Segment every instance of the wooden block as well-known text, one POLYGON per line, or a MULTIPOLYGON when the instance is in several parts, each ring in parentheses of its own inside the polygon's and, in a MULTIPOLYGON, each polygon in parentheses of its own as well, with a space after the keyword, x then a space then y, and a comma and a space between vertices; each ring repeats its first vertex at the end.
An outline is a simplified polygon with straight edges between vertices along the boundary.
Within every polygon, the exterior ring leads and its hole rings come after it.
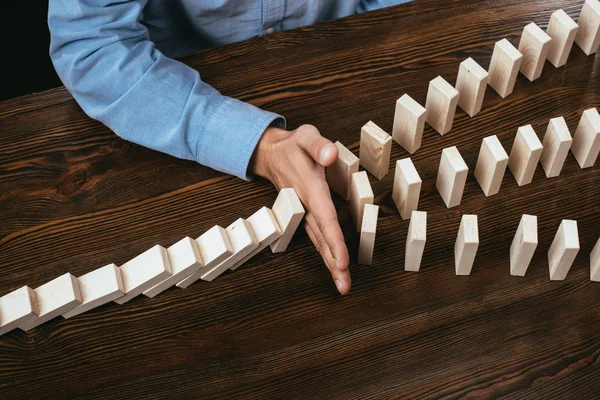
POLYGON ((420 148, 422 142, 422 138, 426 116, 426 109, 417 102, 411 98, 408 94, 405 94, 396 101, 392 136, 395 141, 412 155, 420 148))
POLYGON ((481 111, 482 106, 488 82, 489 76, 488 72, 484 69, 475 61, 471 57, 460 64, 459 71, 457 79, 456 88, 459 94, 458 99, 458 106, 472 118, 481 111))
POLYGON ((442 136, 450 131, 452 127, 458 101, 459 93, 456 89, 440 76, 431 81, 429 85, 426 103, 426 122, 442 136))
POLYGON ((496 135, 492 135, 483 139, 474 174, 484 193, 488 197, 497 194, 499 191, 508 162, 509 157, 496 135))
POLYGON ((228 258, 212 269, 201 276, 201 279, 207 281, 212 281, 241 260, 247 256, 259 246, 259 243, 249 222, 241 218, 240 218, 226 228, 229 240, 233 248, 233 254, 228 258))
POLYGON ((105 304, 115 300, 124 295, 124 290, 121 273, 118 267, 114 264, 110 264, 78 277, 78 283, 81 295, 82 303, 73 309, 61 315, 66 319, 78 315, 105 304))
POLYGON ((0 298, 0 336, 11 331, 36 319, 39 313, 35 293, 31 288, 25 286, 0 298))
POLYGON ((549 270, 551 280, 564 280, 572 265, 580 248, 578 234, 577 221, 571 220, 562 220, 558 230, 548 252, 549 270))
POLYGON ((418 272, 419 270, 426 241, 427 225, 427 213, 422 211, 413 211, 411 217, 406 241, 405 252, 405 271, 409 271, 418 272))
POLYGON ((599 238, 590 255, 590 277, 591 281, 600 282, 600 240, 599 238))
POLYGON ((152 298, 185 279, 195 273, 204 265, 197 241, 189 237, 186 237, 171 246, 167 249, 167 254, 170 262, 172 274, 155 286, 142 293, 146 296, 152 298))
POLYGON ((554 12, 551 17, 547 30, 547 33, 552 39, 550 43, 547 58, 556 68, 560 67, 566 64, 569 55, 579 28, 578 24, 565 13, 564 10, 561 9, 554 12))
POLYGON ((562 117, 551 119, 545 135, 543 139, 543 150, 540 158, 540 162, 548 178, 559 176, 572 143, 572 138, 565 120, 562 117))
POLYGON ((579 30, 576 36, 575 41, 584 52, 588 56, 597 52, 600 44, 600 2, 597 0, 586 0, 581 12, 578 22, 579 26, 579 30))
POLYGON ((125 295, 114 300, 117 304, 123 304, 153 287, 164 280, 172 274, 170 262, 165 248, 159 245, 157 245, 137 256, 120 267, 124 291, 125 295))
POLYGON ((230 269, 234 270, 262 251, 264 249, 280 237, 281 237, 283 233, 272 210, 266 207, 262 207, 247 219, 258 243, 258 247, 257 247, 239 261, 233 264, 230 269))
POLYGON ((389 168, 392 140, 391 136, 384 131, 371 121, 370 121, 362 127, 361 132, 360 148, 359 153, 360 164, 369 172, 375 176, 379 181, 388 173, 389 168))
POLYGON ((521 186, 531 183, 538 163, 543 150, 542 144, 531 125, 527 125, 519 128, 513 144, 508 163, 508 167, 512 173, 518 185, 521 186))
POLYGON ((468 173, 468 168, 457 148, 454 146, 449 148, 445 148, 442 152, 442 154, 436 184, 437 189, 444 202, 448 208, 454 207, 460 205, 467 177, 468 173))
POLYGON ((455 253, 455 263, 456 275, 470 275, 479 244, 478 227, 477 215, 469 215, 465 214, 462 217, 454 249, 455 253))
POLYGON ((272 243, 270 246, 273 253, 277 253, 285 251, 305 214, 305 210, 296 192, 293 188, 283 188, 280 192, 273 206, 272 210, 283 233, 281 237, 272 243))
POLYGON ((20 325, 21 330, 28 331, 48 321, 77 307, 82 303, 82 299, 77 278, 76 279, 71 273, 67 273, 35 289, 35 297, 37 301, 38 311, 38 317, 27 323, 20 325))
POLYGON ((600 152, 600 115, 597 110, 597 109, 593 108, 584 111, 573 139, 571 150, 578 163, 582 169, 592 167, 595 163, 600 152))
POLYGON ((379 207, 371 204, 364 204, 364 216, 362 222, 358 256, 358 264, 365 265, 371 265, 372 261, 375 242, 376 231, 379 207))
POLYGON ((489 85, 504 99, 513 92, 518 74, 523 60, 523 56, 507 39, 503 39, 496 43, 494 49, 489 70, 489 85))
POLYGON ((333 190, 345 200, 349 200, 350 184, 352 173, 358 172, 359 166, 359 158, 357 157, 349 150, 338 141, 335 144, 338 150, 338 157, 332 165, 326 168, 326 179, 331 189, 333 190))
POLYGON ((527 270, 538 244, 538 239, 537 216, 523 214, 510 248, 510 273, 514 276, 525 276, 527 270))
POLYGON ((541 76, 550 46, 551 39, 540 27, 533 22, 526 26, 523 32, 518 49, 523 55, 523 60, 519 71, 532 82, 541 76))
POLYGON ((373 204, 374 198, 373 192, 367 175, 365 171, 360 171, 352 175, 351 184, 351 192, 349 204, 350 212, 358 233, 361 229, 364 209, 364 204, 373 204))
POLYGON ((415 211, 418 207, 420 193, 422 181, 410 158, 408 158, 396 161, 396 168, 393 187, 392 197, 394 201, 402 219, 405 220, 410 218, 413 211, 415 211))

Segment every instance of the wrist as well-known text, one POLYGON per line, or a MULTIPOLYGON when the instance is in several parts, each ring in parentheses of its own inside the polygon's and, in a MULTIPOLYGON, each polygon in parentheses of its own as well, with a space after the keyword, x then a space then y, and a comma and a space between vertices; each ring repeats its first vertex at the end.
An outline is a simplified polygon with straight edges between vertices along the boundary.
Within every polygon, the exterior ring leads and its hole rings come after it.
POLYGON ((254 174, 270 180, 272 176, 271 170, 277 143, 285 139, 289 134, 289 132, 283 129, 271 126, 265 130, 258 143, 250 160, 249 169, 254 174))

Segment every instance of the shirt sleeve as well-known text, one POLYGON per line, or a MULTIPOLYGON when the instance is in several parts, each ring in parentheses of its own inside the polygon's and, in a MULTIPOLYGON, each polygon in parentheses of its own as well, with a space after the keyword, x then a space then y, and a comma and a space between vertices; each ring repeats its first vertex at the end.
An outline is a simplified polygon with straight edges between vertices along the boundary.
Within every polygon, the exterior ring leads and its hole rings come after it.
POLYGON ((147 29, 139 20, 147 0, 50 0, 48 20, 51 36, 50 54, 56 70, 64 84, 82 108, 89 116, 102 122, 122 138, 152 149, 167 153, 180 158, 189 159, 223 172, 249 180, 248 164, 258 141, 267 127, 274 123, 284 126, 285 122, 281 116, 220 94, 217 90, 202 81, 198 72, 184 64, 163 55, 150 40, 147 29))
POLYGON ((371 11, 387 7, 410 2, 411 0, 360 0, 357 10, 358 13, 364 12, 371 11))

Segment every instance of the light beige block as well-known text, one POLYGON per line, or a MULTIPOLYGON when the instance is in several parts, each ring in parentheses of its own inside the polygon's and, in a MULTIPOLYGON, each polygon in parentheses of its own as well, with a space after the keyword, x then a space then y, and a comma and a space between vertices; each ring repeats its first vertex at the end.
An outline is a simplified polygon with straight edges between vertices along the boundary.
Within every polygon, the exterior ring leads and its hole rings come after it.
POLYGON ((547 58, 556 68, 560 67, 566 64, 569 55, 579 28, 578 24, 565 13, 564 10, 561 9, 554 12, 551 17, 547 30, 547 33, 552 39, 550 43, 547 58))
POLYGON ((465 214, 462 217, 454 249, 455 253, 455 265, 456 275, 470 275, 474 262, 479 244, 478 225, 477 215, 469 215, 465 214))
POLYGON ((600 45, 600 2, 597 0, 586 0, 582 9, 578 22, 579 26, 579 30, 576 36, 575 41, 579 46, 588 56, 597 52, 600 45))
POLYGON ((27 323, 20 326, 21 330, 28 331, 79 306, 82 302, 78 281, 72 274, 67 273, 35 289, 35 297, 37 301, 38 311, 38 317, 27 323))
POLYGON ((521 54, 523 54, 523 60, 519 71, 532 82, 541 76, 548 53, 550 47, 551 37, 546 34, 539 26, 532 22, 524 28, 518 49, 521 54))
POLYGON ((487 197, 497 194, 499 191, 509 159, 508 155, 501 144, 496 135, 492 135, 483 139, 474 174, 477 181, 487 197))
POLYGON ((413 211, 417 210, 422 182, 420 177, 410 158, 409 158, 396 161, 396 169, 394 179, 392 197, 394 201, 402 219, 405 220, 410 218, 413 211))
POLYGON ((272 210, 283 233, 281 237, 272 243, 270 246, 273 253, 278 253, 286 250, 293 236, 301 222, 305 214, 305 210, 296 192, 293 188, 283 188, 280 192, 273 206, 272 210))
POLYGON ((523 214, 510 248, 510 273, 514 276, 525 276, 527 270, 538 244, 538 239, 537 216, 523 214))
POLYGON ((489 85, 504 99, 513 92, 518 74, 523 60, 523 56, 507 39, 503 39, 496 43, 494 49, 489 70, 489 85))
POLYGON ((590 277, 591 281, 600 282, 600 240, 599 238, 590 255, 590 277))
POLYGON ((358 264, 365 265, 372 265, 373 254, 374 250, 377 223, 379 207, 371 204, 364 204, 364 216, 362 222, 358 256, 358 264))
POLYGON ((38 318, 39 313, 35 293, 31 288, 25 286, 0 298, 0 336, 9 332, 38 318))
POLYGON ((551 119, 545 135, 543 139, 543 150, 540 158, 540 162, 548 178, 559 176, 567 156, 572 143, 572 138, 565 120, 562 117, 551 119))
POLYGON ((426 109, 408 95, 409 94, 405 94, 397 100, 396 104, 392 135, 393 139, 409 153, 414 154, 420 147, 422 142, 422 138, 426 116, 426 109))
POLYGON ((472 118, 481 111, 489 77, 488 72, 483 68, 472 58, 468 58, 460 64, 456 85, 456 89, 459 93, 458 102, 458 106, 472 118))
POLYGON ((549 271, 551 280, 564 280, 572 265, 580 248, 578 234, 577 221, 571 220, 562 220, 558 230, 548 252, 549 271))
POLYGON ((361 229, 364 209, 364 204, 373 204, 374 200, 373 192, 367 175, 365 171, 360 171, 352 175, 351 184, 351 193, 349 203, 350 212, 358 233, 361 229))
POLYGON ((326 168, 326 178, 330 188, 345 200, 349 200, 351 175, 354 173, 359 171, 359 158, 354 155, 351 151, 344 146, 339 141, 335 143, 338 150, 338 157, 332 165, 326 168))
POLYGON ((83 275, 78 278, 78 283, 81 295, 82 303, 73 309, 61 315, 66 319, 81 314, 105 304, 111 302, 124 295, 124 290, 121 273, 118 267, 114 264, 110 264, 83 275))
POLYGON ((600 115, 597 110, 597 109, 593 108, 584 111, 573 139, 571 150, 578 163, 582 169, 592 167, 595 163, 600 152, 600 115))
POLYGON ((419 272, 426 242, 427 226, 427 213, 422 211, 413 211, 411 217, 406 240, 405 251, 405 271, 419 272))
POLYGON ((459 93, 456 89, 440 76, 430 82, 426 102, 426 122, 442 136, 450 131, 452 127, 458 101, 459 93))
POLYGON ((447 207, 450 208, 460 205, 468 173, 468 168, 455 145, 454 146, 449 148, 445 148, 442 153, 436 184, 437 189, 447 207))
POLYGON ((527 125, 519 128, 513 144, 508 163, 508 167, 513 175, 518 185, 521 186, 531 183, 543 150, 543 146, 537 135, 531 125, 527 125))
POLYGON ((392 137, 374 123, 370 121, 362 127, 361 132, 360 148, 359 153, 360 164, 380 181, 388 173, 389 169, 390 158, 392 141, 392 137))

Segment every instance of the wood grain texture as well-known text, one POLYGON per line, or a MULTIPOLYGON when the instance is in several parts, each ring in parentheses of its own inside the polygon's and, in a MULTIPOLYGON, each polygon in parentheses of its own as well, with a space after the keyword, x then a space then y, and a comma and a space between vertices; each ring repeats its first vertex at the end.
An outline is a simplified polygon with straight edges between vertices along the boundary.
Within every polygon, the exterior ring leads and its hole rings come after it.
MULTIPOLYGON (((358 239, 345 201, 333 196, 351 253, 353 288, 349 297, 339 297, 329 274, 303 230, 298 231, 286 252, 275 255, 265 250, 235 272, 227 272, 213 282, 198 282, 186 290, 170 289, 153 299, 140 296, 125 305, 108 304, 68 320, 56 319, 27 333, 17 330, 0 337, 0 398, 205 398, 334 398, 357 399, 394 398, 593 398, 600 390, 600 287, 590 280, 589 255, 600 235, 600 165, 582 170, 570 154, 559 177, 548 180, 539 166, 530 185, 519 187, 507 171, 499 194, 486 199, 473 175, 482 138, 495 134, 508 152, 519 127, 531 124, 541 139, 549 120, 562 115, 574 131, 583 111, 600 104, 600 64, 597 54, 588 57, 575 45, 566 65, 559 70, 546 66, 541 77, 532 84, 520 74, 513 94, 504 99, 488 88, 481 113, 472 119, 459 109, 451 132, 443 138, 426 125, 421 148, 411 158, 423 181, 419 209, 428 212, 427 243, 418 275, 402 270, 408 221, 401 221, 392 199, 393 174, 371 182, 380 209, 373 267, 355 266, 358 239), (434 188, 441 149, 457 145, 470 170, 461 206, 448 210, 434 188), (546 254, 562 218, 577 220, 581 248, 565 281, 550 282, 546 254), (522 214, 538 215, 539 244, 524 278, 509 276, 509 248, 522 214), (480 246, 471 276, 455 277, 453 247, 462 214, 478 214, 480 246)), ((0 103, 0 295, 26 285, 35 287, 66 272, 79 276, 112 261, 118 266, 156 244, 168 247, 185 236, 197 237, 216 224, 226 226, 274 202, 278 192, 266 181, 247 182, 122 141, 100 124, 89 120, 63 88, 0 103)), ((360 127, 370 119, 390 133, 396 99, 406 92, 423 105, 429 81, 441 74, 454 86, 459 63, 470 56, 487 70, 494 43, 505 37, 516 44, 525 25, 533 21, 545 30, 552 12, 562 7, 575 20, 584 1, 548 0, 418 0, 410 4, 244 42, 183 58, 223 93, 285 115, 291 127, 313 122, 325 136, 358 153, 360 127)), ((410 155, 394 142, 390 163, 410 155)))

